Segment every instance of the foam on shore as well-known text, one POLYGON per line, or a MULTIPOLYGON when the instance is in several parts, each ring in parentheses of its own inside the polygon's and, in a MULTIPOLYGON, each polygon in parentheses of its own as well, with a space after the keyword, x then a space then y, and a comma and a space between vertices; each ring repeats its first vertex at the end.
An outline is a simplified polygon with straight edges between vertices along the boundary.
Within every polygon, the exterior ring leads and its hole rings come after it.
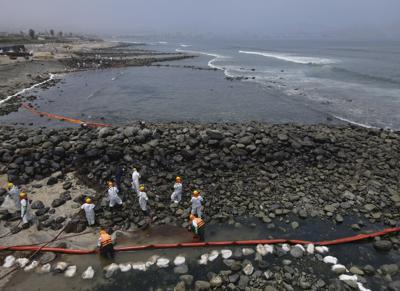
POLYGON ((324 58, 311 57, 301 56, 292 55, 280 53, 267 52, 257 51, 245 51, 239 50, 239 53, 246 54, 257 55, 272 58, 294 63, 301 64, 320 65, 324 65, 336 63, 338 61, 332 59, 324 58))
POLYGON ((12 98, 25 93, 37 87, 49 82, 50 81, 54 79, 56 75, 54 74, 50 74, 50 77, 44 81, 41 82, 33 85, 31 87, 22 89, 22 90, 12 95, 6 97, 5 99, 1 100, 0 101, 0 105, 6 102, 12 98))

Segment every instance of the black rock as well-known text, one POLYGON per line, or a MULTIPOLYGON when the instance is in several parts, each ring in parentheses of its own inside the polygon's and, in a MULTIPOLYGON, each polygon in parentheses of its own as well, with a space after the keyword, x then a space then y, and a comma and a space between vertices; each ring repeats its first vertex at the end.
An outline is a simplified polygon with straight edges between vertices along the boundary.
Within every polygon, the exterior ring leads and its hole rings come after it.
POLYGON ((383 251, 388 251, 392 249, 392 242, 387 240, 378 240, 380 241, 375 241, 373 245, 376 250, 383 251))
POLYGON ((62 199, 57 198, 55 199, 54 199, 51 205, 53 208, 59 207, 59 206, 63 205, 66 201, 62 199))
POLYGON ((72 198, 69 192, 67 191, 60 194, 60 199, 66 201, 71 200, 72 198))
POLYGON ((67 190, 71 188, 72 187, 72 183, 70 182, 65 182, 63 185, 63 189, 67 190))
POLYGON ((53 177, 50 177, 47 182, 47 185, 52 185, 57 184, 58 181, 57 178, 53 177))
POLYGON ((43 207, 45 208, 41 208, 35 212, 36 217, 37 216, 41 216, 47 213, 50 209, 50 207, 43 207))
POLYGON ((31 208, 34 209, 41 209, 45 207, 45 206, 42 201, 38 200, 36 200, 31 204, 31 208))

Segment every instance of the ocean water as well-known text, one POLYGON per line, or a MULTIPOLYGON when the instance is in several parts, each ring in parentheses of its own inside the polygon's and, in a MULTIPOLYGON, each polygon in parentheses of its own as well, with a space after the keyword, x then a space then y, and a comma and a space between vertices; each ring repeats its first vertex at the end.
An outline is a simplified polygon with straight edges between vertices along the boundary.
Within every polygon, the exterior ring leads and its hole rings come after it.
POLYGON ((227 77, 246 77, 250 79, 244 81, 258 84, 265 87, 273 89, 290 99, 306 103, 312 108, 318 111, 323 112, 337 119, 367 127, 372 127, 400 129, 400 42, 300 41, 269 40, 245 41, 240 41, 210 42, 195 42, 188 47, 179 46, 176 50, 196 53, 210 57, 206 65, 221 70, 227 77))
MULTIPOLYGON (((142 37, 121 39, 141 48, 167 52, 186 52, 199 56, 192 59, 170 62, 171 67, 135 67, 98 71, 82 72, 61 76, 63 82, 48 90, 36 89, 28 94, 36 94, 38 98, 34 103, 44 111, 87 120, 101 120, 111 123, 126 123, 134 120, 165 121, 233 122, 262 121, 277 123, 338 123, 347 122, 366 127, 387 128, 400 131, 400 42, 299 41, 271 40, 225 40, 200 37, 184 38, 176 37, 142 37), (192 70, 184 65, 191 65, 215 70, 192 70)), ((20 111, 0 119, 3 123, 30 122, 46 125, 48 120, 37 121, 37 117, 27 115, 21 108, 20 111)))

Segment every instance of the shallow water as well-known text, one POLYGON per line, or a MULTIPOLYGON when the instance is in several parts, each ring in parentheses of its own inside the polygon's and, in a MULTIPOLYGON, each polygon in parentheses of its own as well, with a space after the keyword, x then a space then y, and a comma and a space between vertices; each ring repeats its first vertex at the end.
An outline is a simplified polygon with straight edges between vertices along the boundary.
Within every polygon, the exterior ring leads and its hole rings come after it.
MULTIPOLYGON (((124 273, 120 273, 111 279, 105 279, 102 275, 102 268, 111 262, 106 260, 101 260, 95 255, 73 256, 64 255, 59 259, 78 266, 77 274, 74 279, 67 279, 61 274, 43 274, 27 273, 20 271, 7 286, 5 290, 125 290, 151 290, 155 287, 174 286, 179 280, 179 275, 174 274, 172 265, 167 269, 150 268, 147 272, 131 271, 124 273), (87 281, 81 279, 80 275, 90 264, 96 270, 95 279, 87 281)), ((350 228, 350 224, 363 220, 356 217, 345 217, 344 223, 336 225, 318 218, 309 218, 305 220, 298 220, 301 226, 293 231, 288 222, 289 217, 292 222, 294 218, 290 216, 282 219, 275 219, 276 228, 272 230, 268 229, 267 225, 256 219, 243 218, 236 221, 241 224, 236 226, 225 223, 207 224, 206 241, 217 241, 251 239, 284 238, 315 240, 333 239, 358 234, 350 228)), ((196 261, 201 255, 217 248, 182 248, 180 249, 150 250, 118 253, 115 260, 118 263, 145 261, 154 254, 168 258, 172 261, 178 254, 185 255, 190 274, 194 275, 195 280, 207 280, 207 273, 228 269, 223 265, 221 257, 205 266, 199 266, 196 261)), ((340 263, 344 264, 349 268, 353 265, 363 266, 369 264, 377 267, 385 263, 396 263, 400 258, 399 254, 396 250, 389 253, 377 253, 370 242, 362 242, 343 245, 331 246, 329 254, 337 257, 340 263)), ((149 243, 191 242, 191 234, 181 227, 169 226, 157 226, 147 230, 128 234, 118 238, 122 245, 127 245, 149 243)), ((313 263, 309 260, 301 260, 300 268, 306 268, 311 264, 321 277, 327 279, 333 276, 328 265, 319 262, 313 263)), ((287 258, 298 264, 297 260, 292 258, 288 255, 283 257, 268 255, 265 259, 272 265, 281 265, 282 259, 287 258)), ((372 225, 366 221, 363 230, 376 230, 384 229, 383 225, 372 225)), ((379 287, 379 282, 369 277, 367 287, 379 287)), ((238 247, 228 247, 233 251, 238 247)), ((250 256, 251 260, 255 256, 250 256)))
MULTIPOLYGON (((198 70, 187 68, 165 67, 134 67, 128 68, 74 73, 63 76, 63 81, 55 87, 45 90, 36 90, 28 93, 39 97, 32 103, 39 106, 39 110, 88 121, 92 120, 116 124, 139 120, 152 121, 244 122, 254 120, 278 123, 296 122, 301 123, 321 123, 326 122, 329 115, 310 108, 306 103, 293 100, 273 90, 252 84, 243 82, 225 80, 223 75, 220 71, 198 70)), ((38 125, 62 125, 67 123, 57 122, 48 122, 47 118, 42 118, 35 116, 23 108, 17 112, 0 118, 1 123, 10 124, 22 122, 26 124, 32 122, 38 125)))

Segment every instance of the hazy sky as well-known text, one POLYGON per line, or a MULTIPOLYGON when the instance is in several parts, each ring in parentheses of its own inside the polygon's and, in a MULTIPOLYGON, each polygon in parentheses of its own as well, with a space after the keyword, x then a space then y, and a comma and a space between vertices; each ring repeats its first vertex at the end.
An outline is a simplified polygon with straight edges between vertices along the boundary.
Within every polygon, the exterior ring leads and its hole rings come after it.
POLYGON ((96 0, 0 0, 0 31, 12 30, 17 31, 31 27, 40 30, 53 28, 59 30, 77 32, 122 34, 147 32, 154 33, 183 33, 229 35, 251 34, 296 36, 305 34, 310 35, 339 35, 358 34, 362 36, 400 37, 400 0, 240 0, 96 0))

